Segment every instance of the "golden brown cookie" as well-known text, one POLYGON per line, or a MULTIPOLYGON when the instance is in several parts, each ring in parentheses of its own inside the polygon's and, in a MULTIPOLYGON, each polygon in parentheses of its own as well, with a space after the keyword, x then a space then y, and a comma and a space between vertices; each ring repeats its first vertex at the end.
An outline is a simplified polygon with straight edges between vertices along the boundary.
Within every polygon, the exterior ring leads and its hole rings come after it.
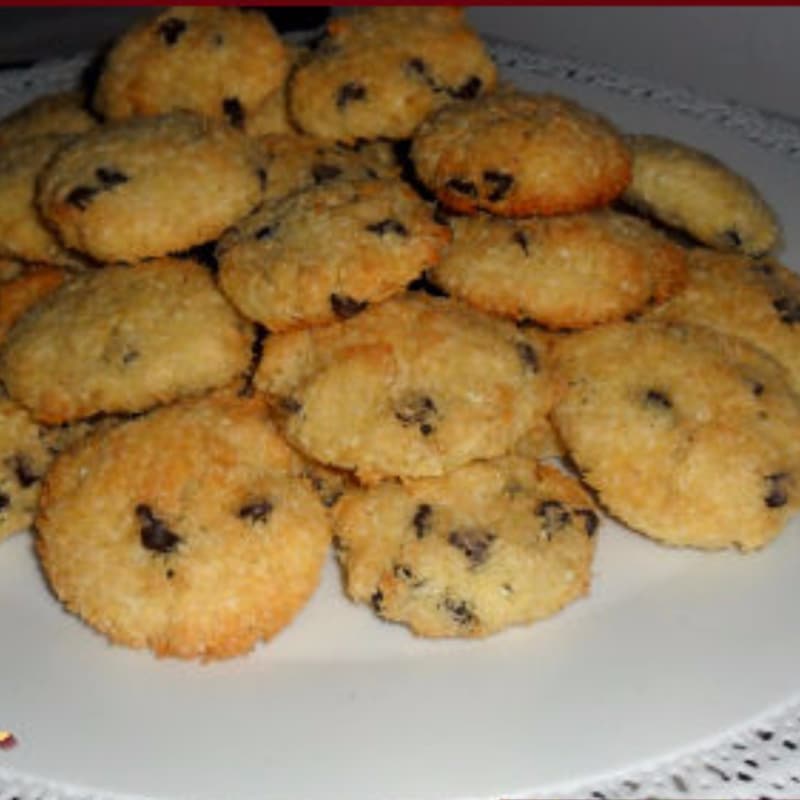
POLYGON ((330 540, 329 525, 323 507, 298 473, 302 464, 269 423, 263 399, 219 394, 163 408, 86 440, 56 459, 46 482, 37 519, 37 548, 49 585, 67 608, 117 644, 150 649, 158 655, 209 660, 242 654, 288 625, 316 589, 330 540))

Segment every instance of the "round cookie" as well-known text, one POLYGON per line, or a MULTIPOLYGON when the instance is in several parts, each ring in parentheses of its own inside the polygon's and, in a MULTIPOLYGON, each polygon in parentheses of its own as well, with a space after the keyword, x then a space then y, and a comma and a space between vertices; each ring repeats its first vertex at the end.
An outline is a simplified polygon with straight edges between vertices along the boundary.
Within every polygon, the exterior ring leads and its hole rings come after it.
POLYGON ((66 276, 65 272, 59 268, 44 266, 32 266, 25 269, 17 276, 6 281, 0 282, 0 344, 12 326, 27 310, 51 292, 63 282, 66 276))
POLYGON ((554 421, 574 463, 611 513, 636 530, 665 543, 709 549, 736 546, 745 552, 762 546, 779 534, 791 513, 800 507, 800 398, 790 389, 785 370, 770 357, 741 339, 729 337, 699 326, 642 322, 603 326, 565 338, 556 347, 557 366, 568 382, 566 394, 553 410, 554 421))
POLYGON ((706 325, 726 334, 740 336, 770 354, 787 368, 794 390, 800 394, 800 276, 775 261, 753 260, 745 256, 698 248, 688 252, 689 276, 687 287, 670 301, 653 312, 655 318, 666 320, 706 325))
POLYGON ((658 136, 642 134, 626 137, 633 156, 633 177, 623 196, 625 202, 668 225, 688 233, 699 241, 717 249, 742 252, 754 256, 764 255, 775 247, 779 238, 779 226, 776 216, 753 185, 713 156, 684 144, 658 136))
POLYGON ((140 117, 104 126, 85 134, 60 150, 40 177, 38 197, 39 209, 67 245, 102 262, 131 262, 178 252, 214 239, 239 218, 250 212, 261 201, 266 177, 257 149, 250 139, 228 126, 187 112, 155 117, 140 117))
POLYGON ((412 140, 411 157, 418 176, 443 204, 461 213, 473 214, 481 209, 503 216, 548 215, 581 211, 608 204, 626 188, 631 176, 631 157, 622 137, 608 121, 569 99, 552 95, 538 95, 507 89, 483 96, 470 103, 452 104, 431 115, 420 127, 412 140))
POLYGON ((598 518, 590 498, 577 481, 550 467, 515 456, 469 464, 441 477, 386 483, 346 496, 335 510, 334 532, 348 595, 357 602, 368 603, 384 619, 404 623, 419 635, 431 637, 479 637, 550 616, 588 591, 598 518))
POLYGON ((260 137, 258 143, 264 157, 267 173, 267 184, 264 196, 265 202, 285 197, 291 193, 335 180, 362 180, 395 177, 400 177, 400 168, 389 143, 379 141, 362 144, 352 148, 304 135, 294 134, 274 134, 260 137))
POLYGON ((303 130, 319 137, 351 143, 359 140, 383 137, 394 139, 408 138, 427 115, 444 104, 475 97, 493 88, 497 81, 496 69, 479 37, 465 22, 462 9, 451 7, 385 7, 358 10, 348 16, 335 17, 328 25, 326 37, 306 61, 298 65, 289 81, 289 107, 291 119, 303 130))
POLYGON ((85 109, 85 99, 83 93, 78 91, 63 91, 49 94, 39 97, 0 120, 0 148, 4 148, 16 142, 25 141, 37 136, 59 134, 80 134, 96 126, 98 121, 85 109))
POLYGON ((356 471, 360 480, 369 482, 384 476, 435 476, 472 460, 500 455, 549 411, 558 385, 548 363, 547 346, 539 334, 461 307, 452 301, 409 293, 396 296, 341 323, 273 336, 267 339, 254 384, 269 393, 279 416, 279 423, 290 441, 318 461, 356 471))
POLYGON ((227 121, 236 127, 244 127, 247 119, 269 95, 283 84, 289 67, 287 50, 266 16, 258 10, 244 10, 234 7, 171 7, 133 28, 120 38, 107 54, 93 98, 93 107, 108 120, 140 115, 153 116, 180 109, 227 121))
POLYGON ((330 529, 324 509, 298 472, 302 464, 269 423, 263 398, 218 394, 165 407, 84 441, 56 459, 46 481, 37 518, 37 550, 51 588, 68 609, 116 643, 154 651, 157 655, 209 660, 240 655, 285 627, 305 604, 317 586, 330 541, 330 529))
POLYGON ((376 302, 400 291, 424 269, 436 263, 450 238, 450 228, 435 222, 432 209, 402 181, 401 180, 331 181, 266 205, 241 222, 220 240, 217 252, 220 287, 243 314, 275 332, 329 322, 349 315, 370 302, 376 302))
POLYGON ((606 210, 582 214, 513 220, 485 216, 453 218, 454 240, 437 266, 431 272, 432 281, 450 293, 483 310, 517 319, 530 319, 551 329, 575 329, 620 319, 643 310, 648 303, 662 301, 680 289, 686 278, 686 258, 682 249, 639 219, 606 210))
POLYGON ((230 383, 246 370, 250 357, 252 331, 220 294, 208 272, 190 260, 160 259, 130 267, 114 266, 77 275, 50 293, 16 322, 0 348, 0 377, 12 397, 30 409, 39 422, 58 423, 105 412, 135 412, 182 396, 230 383))
POLYGON ((27 262, 36 262, 71 267, 81 266, 81 258, 68 250, 62 245, 41 218, 35 203, 37 179, 40 173, 58 150, 71 141, 73 137, 57 135, 48 135, 19 140, 0 149, 0 256, 27 262))

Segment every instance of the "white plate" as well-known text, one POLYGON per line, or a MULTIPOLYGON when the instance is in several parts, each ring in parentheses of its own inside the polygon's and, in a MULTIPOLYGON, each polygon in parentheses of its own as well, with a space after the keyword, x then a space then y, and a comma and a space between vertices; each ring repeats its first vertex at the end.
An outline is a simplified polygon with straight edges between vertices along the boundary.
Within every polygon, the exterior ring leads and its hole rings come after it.
MULTIPOLYGON (((756 555, 707 554, 663 548, 608 522, 601 528, 592 594, 550 620, 480 642, 422 641, 344 600, 332 562, 320 590, 294 625, 246 658, 210 665, 156 660, 148 654, 113 647, 61 609, 46 590, 25 535, 0 546, 0 729, 12 730, 20 745, 0 754, 0 782, 25 777, 59 787, 85 787, 86 795, 206 800, 445 800, 532 796, 572 781, 588 781, 694 748, 776 706, 800 690, 800 641, 795 616, 800 594, 800 524, 796 519, 774 544, 756 555)), ((650 91, 644 83, 619 81, 610 73, 581 71, 567 78, 563 63, 530 56, 511 46, 497 50, 507 76, 526 89, 559 91, 609 115, 623 130, 660 132, 712 151, 755 182, 781 215, 785 228, 785 261, 800 264, 800 162, 764 143, 781 130, 744 111, 700 103, 689 94, 650 91)), ((5 110, 29 97, 30 88, 0 97, 5 110)))

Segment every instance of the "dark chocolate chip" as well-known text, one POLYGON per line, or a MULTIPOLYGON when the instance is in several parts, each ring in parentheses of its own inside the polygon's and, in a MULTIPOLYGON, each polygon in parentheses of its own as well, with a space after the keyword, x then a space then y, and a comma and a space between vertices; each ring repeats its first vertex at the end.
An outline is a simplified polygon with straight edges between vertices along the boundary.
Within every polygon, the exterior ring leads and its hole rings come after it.
POLYGON ((728 245, 734 248, 739 248, 742 244, 742 240, 740 235, 738 231, 734 229, 729 229, 723 233, 723 237, 728 245))
POLYGON ((288 414, 296 414, 300 412, 303 407, 301 402, 290 396, 284 396, 277 401, 277 405, 282 412, 288 414))
POLYGON ((79 186, 70 191, 66 198, 66 202, 75 207, 81 210, 85 210, 91 201, 98 192, 98 188, 87 186, 79 186))
POLYGON ((460 625, 467 626, 477 622, 477 618, 470 606, 465 600, 457 600, 449 597, 444 600, 443 605, 446 610, 455 621, 460 625))
POLYGON ((330 304, 333 311, 340 319, 348 319, 355 316, 366 309, 368 305, 368 301, 360 301, 348 296, 334 293, 330 295, 330 304))
POLYGON ((366 98, 367 92, 365 87, 361 84, 354 82, 349 82, 344 84, 339 88, 336 99, 336 104, 339 109, 344 109, 350 102, 357 101, 362 101, 366 98))
POLYGON ((174 551, 182 541, 182 538, 169 529, 162 520, 157 517, 149 506, 145 504, 140 504, 136 506, 135 512, 140 522, 140 538, 142 546, 150 550, 164 554, 168 554, 174 551))
POLYGON ((521 230, 516 230, 512 235, 512 241, 520 247, 526 256, 530 255, 529 254, 529 246, 528 238, 525 232, 521 230))
POLYGON ((415 576, 413 570, 408 565, 402 564, 395 564, 393 568, 393 574, 399 579, 409 583, 415 580, 415 576))
POLYGON ((764 384, 759 381, 755 380, 748 381, 753 394, 757 397, 762 396, 765 390, 764 384))
POLYGON ((260 188, 262 191, 266 189, 268 176, 266 170, 262 167, 260 167, 255 171, 259 181, 260 188))
POLYGON ((539 361, 537 353, 533 346, 527 342, 521 341, 516 343, 516 350, 525 367, 535 373, 539 370, 539 361))
POLYGON ((265 240, 271 238, 275 233, 277 229, 277 225, 265 225, 257 230, 254 235, 257 240, 265 240))
POLYGON ((420 75, 426 75, 428 70, 427 71, 427 66, 423 59, 418 57, 414 57, 407 62, 407 68, 412 72, 416 73, 420 75))
POLYGON ((433 423, 437 416, 438 411, 433 399, 426 395, 410 395, 402 400, 396 408, 395 413, 396 418, 405 425, 418 425, 422 434, 426 436, 431 434, 435 429, 433 423))
POLYGON ((491 544, 497 536, 490 532, 479 529, 462 529, 451 531, 448 536, 448 543, 463 552, 473 568, 478 566, 486 561, 491 544))
POLYGON ((263 523, 267 522, 274 508, 273 503, 266 499, 249 502, 239 509, 238 516, 253 523, 263 523))
POLYGON ((160 24, 157 31, 167 45, 174 45, 187 29, 187 24, 184 20, 174 17, 170 17, 160 24))
POLYGON ((370 603, 372 607, 377 613, 381 612, 383 605, 384 596, 381 590, 377 589, 370 597, 370 603))
POLYGON ((587 536, 591 538, 596 532, 599 522, 598 516, 595 511, 588 509, 576 509, 574 513, 577 516, 583 518, 587 536))
POLYGON ((235 97, 231 97, 223 99, 222 107, 224 113, 231 125, 237 128, 242 128, 244 124, 246 113, 239 99, 235 97))
POLYGON ((478 95, 482 88, 483 84, 481 79, 477 76, 470 76, 462 85, 449 91, 452 97, 463 100, 473 99, 478 95))
POLYGON ((21 488, 28 488, 39 481, 41 477, 38 473, 34 471, 27 458, 21 454, 16 454, 12 461, 15 475, 21 488))
POLYGON ((570 523, 571 516, 569 510, 565 507, 563 503, 557 500, 545 500, 540 503, 535 510, 535 514, 541 518, 543 530, 548 540, 556 533, 570 523))
POLYGON ((788 489, 786 485, 790 477, 788 473, 775 473, 765 477, 767 484, 767 492, 763 499, 768 508, 776 508, 781 507, 787 504, 789 499, 788 493, 788 489))
POLYGON ((471 181, 460 178, 451 178, 446 183, 446 187, 458 193, 474 198, 478 198, 478 193, 476 185, 471 181))
POLYGON ((669 396, 664 392, 653 389, 649 389, 644 396, 644 402, 647 407, 666 410, 672 408, 673 404, 669 396))
POLYGON ((514 183, 514 178, 511 174, 499 171, 490 170, 483 172, 483 181, 491 186, 487 198, 491 202, 496 202, 501 200, 507 195, 514 183))
POLYGON ((310 482, 313 489, 317 494, 325 507, 330 508, 334 506, 342 496, 343 492, 340 488, 326 480, 321 476, 309 471, 306 475, 310 482))
POLYGON ((122 360, 123 364, 129 364, 137 360, 140 356, 140 351, 133 349, 126 349, 122 356, 122 360))
POLYGON ((412 524, 418 539, 422 539, 431 530, 433 510, 428 503, 418 505, 412 520, 412 524))
POLYGON ((4 493, 0 493, 0 511, 4 510, 10 506, 11 502, 10 496, 4 493))
POLYGON ((173 579, 175 574, 174 570, 170 568, 168 569, 167 569, 165 573, 165 577, 169 580, 173 579))
POLYGON ((366 225, 366 230, 381 236, 391 233, 406 238, 409 234, 408 229, 400 222, 391 218, 387 218, 378 222, 366 225))
POLYGON ((95 172, 96 176, 103 186, 105 188, 110 188, 128 182, 129 177, 120 171, 113 168, 103 167, 98 167, 95 172))
POLYGON ((333 180, 342 175, 342 169, 335 165, 323 163, 312 165, 312 176, 315 183, 318 184, 333 180))
POLYGON ((794 297, 784 296, 773 301, 773 306, 778 313, 782 322, 789 324, 793 324, 800 323, 800 299, 794 297))

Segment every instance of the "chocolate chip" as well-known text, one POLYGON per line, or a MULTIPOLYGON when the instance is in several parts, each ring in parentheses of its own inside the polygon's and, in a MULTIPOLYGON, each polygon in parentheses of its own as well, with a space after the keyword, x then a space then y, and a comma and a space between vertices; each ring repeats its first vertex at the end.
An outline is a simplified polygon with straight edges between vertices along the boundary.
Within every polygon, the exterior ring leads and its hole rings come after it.
POLYGON ((381 590, 377 589, 370 597, 370 603, 373 609, 378 613, 382 611, 384 596, 381 590))
POLYGON ((412 520, 412 524, 418 539, 422 539, 431 530, 433 510, 429 504, 426 503, 418 505, 412 520))
POLYGON ((435 429, 433 423, 438 413, 437 407, 432 399, 426 395, 409 395, 401 400, 399 404, 395 409, 395 417, 405 425, 418 425, 421 433, 425 436, 430 435, 435 429))
POLYGON ((543 530, 548 540, 557 532, 569 524, 571 517, 569 510, 565 507, 563 503, 557 500, 545 500, 540 503, 535 510, 535 514, 541 518, 543 530))
POLYGON ((165 577, 169 580, 173 580, 175 573, 173 569, 169 568, 170 569, 167 569, 165 573, 165 577))
POLYGON ((232 97, 223 99, 222 107, 224 113, 231 125, 237 128, 242 128, 245 120, 245 111, 239 99, 235 97, 232 97))
POLYGON ((753 272, 766 276, 770 277, 774 275, 774 268, 771 264, 764 262, 760 262, 750 266, 749 269, 753 272))
POLYGON ((348 82, 339 88, 336 99, 336 105, 340 110, 345 108, 351 102, 365 100, 367 92, 365 87, 361 84, 354 82, 348 82))
POLYGON ((287 414, 296 414, 300 412, 303 407, 301 402, 290 396, 286 396, 278 399, 277 404, 281 411, 287 414))
POLYGON ((342 175, 342 169, 335 165, 320 163, 312 166, 312 176, 315 183, 318 184, 333 180, 342 175))
POLYGON ((762 396, 765 390, 764 384, 759 381, 755 380, 749 380, 748 382, 750 386, 752 392, 754 396, 758 397, 762 396))
POLYGON ((156 516, 148 505, 140 504, 136 507, 135 512, 141 524, 140 533, 141 544, 147 549, 164 554, 168 554, 174 551, 182 541, 182 538, 173 532, 156 516))
POLYGON ((133 349, 126 349, 122 356, 122 363, 126 365, 131 363, 137 360, 140 356, 140 351, 133 349))
POLYGON ((253 523, 263 523, 267 522, 274 508, 273 505, 267 498, 262 500, 254 501, 246 504, 239 509, 238 516, 253 523))
POLYGON ((525 232, 520 230, 516 230, 512 235, 512 241, 520 247, 525 255, 528 256, 529 254, 529 246, 528 238, 525 232))
POLYGON ((800 299, 787 296, 783 296, 773 301, 773 306, 778 313, 782 322, 789 324, 793 324, 800 323, 800 299))
POLYGON ((514 182, 514 178, 511 174, 503 172, 490 170, 483 173, 483 181, 491 185, 487 198, 491 202, 501 201, 509 192, 514 182))
POLYGON ((187 29, 187 23, 183 20, 175 17, 171 17, 162 22, 157 29, 158 34, 163 38, 165 43, 170 46, 174 45, 187 29))
POLYGON ((665 393, 661 391, 653 389, 649 389, 646 393, 644 399, 645 405, 652 408, 667 410, 672 408, 673 404, 669 396, 665 393))
POLYGON ((80 210, 85 210, 91 201, 98 192, 98 188, 87 186, 79 186, 70 191, 66 198, 66 202, 80 210))
POLYGON ((729 229, 723 233, 723 237, 728 245, 734 248, 739 248, 742 244, 742 240, 740 235, 738 231, 734 229, 729 229))
POLYGON ((265 240, 271 238, 275 233, 278 227, 274 225, 265 225, 257 230, 254 235, 257 240, 265 240))
POLYGON ((256 174, 259 181, 260 190, 265 191, 267 184, 267 172, 262 166, 256 169, 256 174))
POLYGON ((367 308, 369 302, 365 301, 360 301, 348 296, 334 293, 330 295, 330 303, 333 311, 340 319, 348 319, 355 316, 367 308))
POLYGON ((96 176, 103 186, 105 188, 110 188, 128 182, 129 177, 120 171, 113 168, 99 167, 95 171, 96 176))
POLYGON ((391 218, 387 218, 378 222, 366 225, 366 230, 370 232, 375 233, 381 237, 389 233, 395 234, 401 237, 407 237, 409 234, 408 229, 400 222, 391 218))
POLYGON ((599 524, 599 519, 597 514, 591 509, 575 509, 575 515, 584 519, 585 530, 588 537, 593 537, 599 524))
POLYGON ((472 182, 468 180, 460 178, 451 178, 445 183, 446 187, 458 193, 474 198, 478 198, 478 193, 476 185, 472 182))
POLYGON ((394 576, 405 582, 411 582, 415 581, 415 576, 413 570, 408 565, 402 564, 394 564, 393 571, 394 576))
POLYGON ((529 342, 516 342, 516 350, 525 367, 536 373, 539 368, 539 360, 535 349, 529 342))
POLYGON ((478 95, 482 88, 483 84, 481 79, 477 76, 470 76, 462 85, 448 92, 456 99, 466 100, 473 99, 478 95))
POLYGON ((28 488, 39 481, 41 477, 38 473, 36 473, 25 456, 21 454, 17 454, 13 457, 12 462, 16 478, 21 488, 28 488))
POLYGON ((427 75, 427 66, 424 61, 424 60, 418 57, 414 57, 407 62, 407 68, 412 72, 416 73, 420 75, 427 75))
POLYGON ((325 507, 330 508, 336 504, 343 494, 342 490, 332 482, 327 481, 325 478, 310 471, 306 471, 306 476, 309 480, 313 489, 317 494, 325 507))
POLYGON ((446 610, 455 621, 460 625, 465 626, 473 624, 477 622, 477 618, 470 606, 466 601, 448 597, 444 600, 443 605, 446 610))
POLYGON ((11 503, 10 497, 5 493, 0 493, 0 511, 2 511, 9 507, 11 503))
POLYGON ((472 568, 479 566, 486 561, 491 543, 495 540, 496 535, 490 532, 478 529, 464 529, 451 531, 448 536, 448 543, 454 547, 462 551, 467 558, 472 568))
POLYGON ((764 497, 765 504, 770 508, 776 508, 781 507, 787 504, 789 499, 787 483, 790 477, 788 473, 776 473, 766 476, 767 488, 767 493, 764 497))

